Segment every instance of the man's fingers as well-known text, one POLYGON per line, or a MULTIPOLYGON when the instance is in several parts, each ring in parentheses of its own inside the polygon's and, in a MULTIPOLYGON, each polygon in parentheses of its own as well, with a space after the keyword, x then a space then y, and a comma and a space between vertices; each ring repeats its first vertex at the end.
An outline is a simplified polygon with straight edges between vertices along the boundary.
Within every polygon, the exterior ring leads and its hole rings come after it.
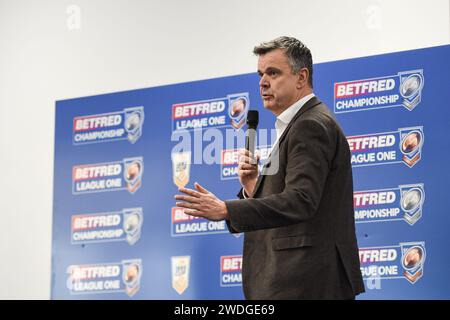
POLYGON ((201 186, 201 185, 196 182, 194 183, 196 184, 194 184, 197 190, 202 193, 209 193, 209 191, 201 186))
POLYGON ((177 200, 181 200, 192 203, 198 203, 200 202, 200 198, 190 196, 180 195, 175 195, 175 199, 177 200))
POLYGON ((200 217, 204 216, 205 213, 203 211, 190 209, 186 209, 185 211, 184 209, 184 213, 190 215, 198 217, 200 217))
POLYGON ((238 153, 240 153, 238 154, 242 156, 246 156, 250 157, 251 156, 251 152, 248 150, 244 149, 240 149, 238 153))
POLYGON ((253 170, 239 170, 238 173, 239 175, 246 176, 250 175, 255 174, 255 171, 253 170))
MULTIPOLYGON (((250 150, 244 149, 240 149, 238 152, 239 156, 242 156, 246 157, 254 159, 252 158, 254 158, 254 154, 249 151, 250 150)), ((256 155, 257 159, 259 156, 258 152, 256 155)))
POLYGON ((239 162, 242 163, 253 164, 257 164, 257 160, 256 160, 253 158, 246 156, 240 156, 239 158, 239 162))
POLYGON ((191 189, 185 188, 179 188, 179 191, 194 197, 200 197, 199 193, 196 191, 191 189))
POLYGON ((257 170, 257 169, 256 165, 249 164, 245 163, 239 163, 238 168, 238 170, 257 170))
POLYGON ((191 209, 199 209, 202 207, 198 204, 186 202, 176 202, 176 206, 179 207, 191 209))

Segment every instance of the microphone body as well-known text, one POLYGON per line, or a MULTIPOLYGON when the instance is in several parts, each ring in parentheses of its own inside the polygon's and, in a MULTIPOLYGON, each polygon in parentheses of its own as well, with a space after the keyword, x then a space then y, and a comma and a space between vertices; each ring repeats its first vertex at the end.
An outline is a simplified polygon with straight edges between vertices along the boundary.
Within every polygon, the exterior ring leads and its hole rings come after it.
POLYGON ((256 131, 259 121, 259 114, 257 110, 249 110, 247 114, 247 117, 246 122, 248 126, 246 133, 245 145, 245 149, 251 152, 252 155, 255 159, 255 153, 256 135, 256 131))

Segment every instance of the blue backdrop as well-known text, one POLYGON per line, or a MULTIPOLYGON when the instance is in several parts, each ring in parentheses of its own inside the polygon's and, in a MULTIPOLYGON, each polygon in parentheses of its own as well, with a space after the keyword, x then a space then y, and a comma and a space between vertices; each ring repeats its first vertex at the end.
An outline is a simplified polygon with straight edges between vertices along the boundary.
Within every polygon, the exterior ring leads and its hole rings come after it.
MULTIPOLYGON (((256 73, 57 101, 56 106, 52 272, 52 299, 243 299, 240 274, 243 235, 229 235, 224 222, 210 223, 201 219, 191 219, 174 206, 178 184, 191 187, 196 180, 222 199, 233 199, 240 187, 236 174, 236 147, 220 143, 220 135, 230 131, 243 132, 242 122, 249 107, 260 111, 260 129, 273 129, 274 116, 262 107, 256 73), (179 143, 200 138, 190 149, 177 150, 179 143), (198 154, 212 155, 216 163, 199 163, 198 154)), ((447 165, 450 143, 445 135, 450 126, 450 111, 447 105, 450 100, 450 46, 437 47, 319 64, 314 65, 314 92, 333 111, 347 136, 353 155, 355 214, 362 272, 366 283, 366 292, 359 299, 450 299, 448 235, 450 217, 446 203, 449 195, 446 186, 450 177, 447 165)), ((259 143, 263 158, 270 146, 270 141, 259 143)))

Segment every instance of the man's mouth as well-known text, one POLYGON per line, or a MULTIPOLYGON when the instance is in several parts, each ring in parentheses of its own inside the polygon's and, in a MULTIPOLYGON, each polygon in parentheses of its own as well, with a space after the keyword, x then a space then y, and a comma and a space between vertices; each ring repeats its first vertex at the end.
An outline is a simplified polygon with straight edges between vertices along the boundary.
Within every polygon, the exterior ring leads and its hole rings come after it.
POLYGON ((264 100, 270 100, 274 97, 272 95, 266 94, 262 94, 263 101, 264 100))

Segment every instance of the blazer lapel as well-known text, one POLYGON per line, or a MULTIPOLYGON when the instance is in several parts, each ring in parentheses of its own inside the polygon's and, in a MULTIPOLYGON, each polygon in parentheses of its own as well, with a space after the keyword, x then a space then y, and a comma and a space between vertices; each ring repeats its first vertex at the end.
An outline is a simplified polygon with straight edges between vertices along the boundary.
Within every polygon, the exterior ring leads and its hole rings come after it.
POLYGON ((321 103, 321 101, 315 96, 309 100, 295 115, 288 125, 272 150, 269 156, 268 160, 263 167, 259 176, 257 182, 253 191, 252 196, 255 195, 261 185, 263 180, 266 175, 268 169, 271 165, 272 160, 274 156, 277 156, 280 148, 281 143, 283 142, 287 134, 295 121, 305 112, 312 108, 321 103))

